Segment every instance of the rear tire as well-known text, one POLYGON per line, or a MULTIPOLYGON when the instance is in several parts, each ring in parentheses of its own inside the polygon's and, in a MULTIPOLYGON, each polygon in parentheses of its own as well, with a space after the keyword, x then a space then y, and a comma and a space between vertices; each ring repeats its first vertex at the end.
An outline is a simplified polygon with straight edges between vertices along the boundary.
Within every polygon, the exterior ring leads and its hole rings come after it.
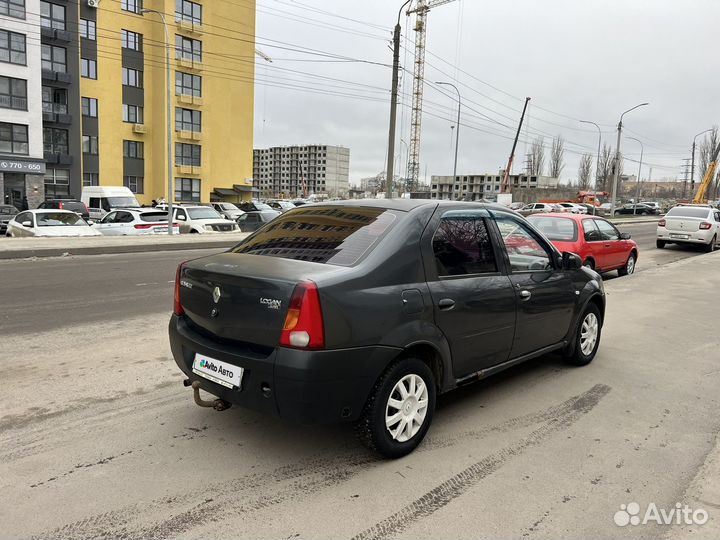
POLYGON ((565 358, 568 363, 575 366, 584 366, 590 363, 594 358, 600 343, 602 324, 602 320, 600 312, 598 308, 594 303, 590 303, 586 308, 579 320, 574 339, 575 339, 573 350, 565 355, 565 358))
POLYGON ((659 249, 664 249, 666 245, 666 242, 662 240, 656 240, 656 248, 659 249))
POLYGON ((628 258, 624 267, 618 269, 619 276, 626 276, 634 273, 636 262, 636 255, 633 253, 631 253, 628 258))
POLYGON ((595 270, 595 263, 593 259, 591 258, 587 258, 583 264, 586 267, 592 270, 595 270))
POLYGON ((704 245, 704 250, 706 253, 710 253, 714 251, 716 246, 717 238, 717 236, 714 236, 711 240, 709 244, 704 245))
POLYGON ((406 358, 398 361, 390 366, 377 381, 367 401, 361 416, 356 425, 356 433, 365 446, 387 458, 395 459, 407 455, 419 445, 428 431, 433 415, 436 399, 435 379, 429 366, 424 362, 416 358, 406 358))

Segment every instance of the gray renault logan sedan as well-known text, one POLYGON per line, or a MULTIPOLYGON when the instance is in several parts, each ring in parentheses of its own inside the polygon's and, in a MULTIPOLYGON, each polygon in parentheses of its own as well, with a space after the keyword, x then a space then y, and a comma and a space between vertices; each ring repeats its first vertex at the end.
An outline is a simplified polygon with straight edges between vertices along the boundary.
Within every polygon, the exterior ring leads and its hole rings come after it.
POLYGON ((355 422, 362 441, 386 457, 400 457, 412 451, 423 439, 431 423, 437 395, 551 351, 560 351, 573 365, 589 364, 598 350, 605 309, 605 297, 601 277, 583 266, 575 254, 559 253, 545 237, 517 213, 497 205, 423 200, 369 200, 320 204, 289 210, 227 252, 186 262, 177 269, 174 310, 169 326, 171 350, 198 404, 222 410, 234 404, 304 423, 355 422), (199 388, 217 397, 213 402, 200 397, 199 388))

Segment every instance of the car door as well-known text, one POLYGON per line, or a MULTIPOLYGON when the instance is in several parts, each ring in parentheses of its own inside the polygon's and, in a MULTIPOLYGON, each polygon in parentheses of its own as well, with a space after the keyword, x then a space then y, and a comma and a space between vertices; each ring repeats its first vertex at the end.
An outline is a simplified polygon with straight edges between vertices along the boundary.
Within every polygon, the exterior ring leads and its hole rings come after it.
POLYGON ((620 238, 620 234, 614 225, 603 219, 595 218, 594 220, 601 234, 601 242, 607 255, 608 264, 605 268, 617 268, 622 266, 626 263, 628 247, 626 242, 620 238))
POLYGON ((597 226, 594 219, 583 219, 582 224, 585 243, 592 258, 595 265, 595 269, 599 271, 612 266, 610 253, 607 249, 603 240, 603 236, 597 226))
POLYGON ((180 233, 189 233, 192 227, 188 220, 188 215, 185 209, 181 208, 177 208, 174 213, 175 215, 175 219, 179 225, 179 229, 180 233))
POLYGON ((134 234, 135 230, 133 224, 134 220, 134 216, 130 212, 124 211, 118 211, 115 220, 117 227, 117 235, 127 235, 134 234))
POLYGON ((24 212, 15 216, 14 221, 11 221, 10 230, 11 228, 13 236, 18 237, 25 237, 33 235, 33 229, 34 221, 32 213, 28 212, 24 212), (26 222, 30 223, 29 228, 22 224, 26 222))
POLYGON ((118 226, 119 226, 116 222, 117 211, 113 211, 105 215, 102 220, 95 226, 100 230, 101 234, 109 236, 118 235, 119 233, 118 226))
POLYGON ((435 322, 447 338, 451 350, 454 376, 458 378, 506 361, 509 357, 515 328, 516 308, 515 294, 504 265, 499 247, 494 244, 488 232, 489 213, 483 209, 445 209, 437 211, 423 235, 424 257, 428 287, 432 298, 435 322))
POLYGON ((514 288, 517 306, 517 320, 511 355, 513 359, 561 342, 568 332, 575 306, 576 296, 570 271, 561 269, 558 253, 534 228, 525 221, 505 212, 492 210, 495 233, 505 248, 504 252, 510 273, 509 278, 514 288))

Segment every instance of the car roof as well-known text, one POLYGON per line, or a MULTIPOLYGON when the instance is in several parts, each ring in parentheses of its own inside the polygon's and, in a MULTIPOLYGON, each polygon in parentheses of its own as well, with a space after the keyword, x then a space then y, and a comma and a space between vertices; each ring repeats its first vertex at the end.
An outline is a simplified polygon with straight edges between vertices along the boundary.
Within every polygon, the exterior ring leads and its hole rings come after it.
POLYGON ((73 211, 61 209, 34 209, 30 210, 26 211, 29 212, 33 214, 52 213, 52 214, 63 213, 77 215, 77 213, 73 211))
POLYGON ((577 221, 581 221, 585 219, 593 218, 597 218, 604 219, 600 216, 593 216, 585 214, 559 213, 537 213, 527 217, 529 218, 540 218, 544 219, 551 218, 556 218, 567 219, 577 221))

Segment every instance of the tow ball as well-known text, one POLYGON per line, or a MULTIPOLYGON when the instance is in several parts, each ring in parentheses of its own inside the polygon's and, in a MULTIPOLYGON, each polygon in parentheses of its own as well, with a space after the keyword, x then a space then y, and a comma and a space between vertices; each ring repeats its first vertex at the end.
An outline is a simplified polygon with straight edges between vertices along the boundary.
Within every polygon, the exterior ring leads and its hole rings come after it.
POLYGON ((200 385, 199 381, 190 381, 190 378, 183 381, 184 386, 191 386, 193 390, 193 397, 194 401, 198 406, 212 408, 218 411, 223 411, 228 409, 231 407, 231 403, 219 398, 214 400, 205 400, 201 398, 199 390, 200 390, 200 385))

